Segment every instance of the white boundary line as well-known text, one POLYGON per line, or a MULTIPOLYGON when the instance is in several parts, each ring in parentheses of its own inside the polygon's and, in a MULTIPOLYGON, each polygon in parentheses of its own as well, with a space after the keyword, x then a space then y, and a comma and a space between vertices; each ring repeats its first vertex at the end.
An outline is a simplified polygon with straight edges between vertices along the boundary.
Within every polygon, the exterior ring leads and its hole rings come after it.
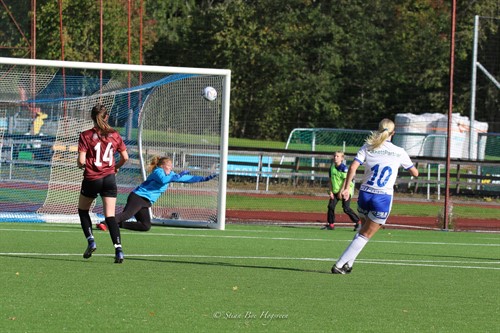
MULTIPOLYGON (((473 269, 500 270, 500 267, 485 267, 493 265, 500 265, 500 260, 479 261, 441 260, 413 260, 369 259, 358 259, 355 263, 365 264, 431 267, 473 269)), ((286 241, 305 241, 328 242, 350 242, 352 239, 339 240, 315 238, 268 237, 237 235, 227 235, 228 232, 247 232, 243 230, 228 231, 223 234, 213 234, 213 230, 188 229, 196 232, 192 234, 184 233, 149 233, 125 232, 128 236, 151 237, 156 236, 165 237, 192 237, 213 238, 236 239, 257 239, 275 241, 279 240, 286 241), (200 234, 200 231, 207 231, 209 234, 200 234)), ((127 254, 126 258, 172 258, 234 260, 276 260, 287 261, 291 260, 300 261, 321 261, 336 262, 336 258, 289 257, 249 256, 218 256, 214 255, 178 254, 127 254)), ((371 243, 417 244, 422 245, 467 246, 478 246, 499 247, 500 243, 478 244, 480 243, 457 243, 435 242, 390 241, 383 241, 371 240, 371 243)), ((81 257, 81 253, 54 253, 2 252, 0 256, 25 256, 48 257, 61 257, 74 256, 81 257)), ((36 232, 55 233, 81 233, 80 229, 68 230, 55 230, 51 228, 44 230, 40 230, 12 228, 0 228, 0 231, 36 232)), ((94 254, 93 256, 102 257, 112 256, 112 254, 94 254)))
MULTIPOLYGON (((500 260, 496 261, 461 261, 453 260, 449 261, 445 260, 401 260, 379 259, 357 259, 356 264, 368 264, 385 265, 408 266, 429 267, 448 268, 475 269, 496 270, 500 270, 500 267, 493 267, 477 266, 478 265, 500 265, 500 260), (456 265, 458 264, 467 264, 465 265, 456 265), (470 266, 472 264, 476 266, 470 266)), ((274 260, 285 261, 289 260, 296 261, 320 261, 335 262, 337 258, 289 257, 250 256, 222 256, 200 255, 161 254, 127 254, 125 258, 176 258, 199 259, 252 260, 274 260)), ((4 252, 0 256, 22 256, 45 257, 57 257, 76 256, 81 257, 81 253, 54 253, 4 252)), ((113 254, 93 254, 93 256, 107 257, 113 254)))
MULTIPOLYGON (((211 238, 234 239, 256 239, 276 241, 278 240, 287 241, 307 241, 330 242, 351 242, 352 238, 346 239, 298 238, 286 237, 267 237, 251 236, 233 235, 222 234, 212 234, 208 235, 204 234, 195 234, 159 233, 141 233, 130 231, 122 231, 122 234, 144 237, 166 236, 173 237, 188 237, 211 238)), ((435 245, 458 246, 477 246, 500 247, 500 243, 462 243, 440 242, 425 242, 377 240, 370 240, 370 244, 379 243, 404 244, 421 245, 435 245)), ((68 233, 81 232, 81 230, 40 230, 24 229, 0 228, 0 231, 38 232, 55 233, 68 233)), ((193 229, 194 232, 207 231, 210 233, 214 232, 208 229, 203 230, 197 229, 193 229)), ((233 232, 245 232, 243 231, 230 231, 233 232)))

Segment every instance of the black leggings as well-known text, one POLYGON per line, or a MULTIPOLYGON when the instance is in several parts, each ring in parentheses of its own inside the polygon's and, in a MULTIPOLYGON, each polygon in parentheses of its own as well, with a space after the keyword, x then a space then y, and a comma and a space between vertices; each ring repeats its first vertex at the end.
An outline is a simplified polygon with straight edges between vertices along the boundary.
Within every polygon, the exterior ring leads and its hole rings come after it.
POLYGON ((150 216, 149 209, 152 205, 150 201, 132 192, 128 196, 126 205, 123 210, 120 214, 116 215, 116 221, 121 228, 138 231, 146 231, 150 230, 151 226, 151 220, 150 216), (136 218, 137 222, 125 222, 133 216, 136 218))
MULTIPOLYGON (((337 194, 335 194, 333 200, 331 197, 329 200, 327 214, 327 221, 330 225, 335 223, 335 208, 339 200, 337 197, 337 194)), ((350 207, 351 196, 348 197, 350 198, 346 200, 342 199, 342 207, 345 214, 347 214, 352 222, 356 223, 359 221, 359 217, 356 214, 350 207)))

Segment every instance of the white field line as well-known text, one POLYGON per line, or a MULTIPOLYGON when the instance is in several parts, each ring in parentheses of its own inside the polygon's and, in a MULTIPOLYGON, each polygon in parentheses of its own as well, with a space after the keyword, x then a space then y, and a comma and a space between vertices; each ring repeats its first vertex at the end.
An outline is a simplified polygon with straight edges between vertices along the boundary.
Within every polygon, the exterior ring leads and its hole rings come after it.
MULTIPOLYGON (((216 235, 194 234, 159 233, 126 232, 122 232, 122 234, 140 236, 140 237, 147 236, 152 237, 157 236, 180 237, 220 238, 227 239, 249 239, 270 240, 275 241, 279 240, 286 241, 306 241, 329 242, 351 242, 352 239, 339 240, 331 239, 307 238, 274 237, 247 236, 239 235, 224 235, 220 234, 216 235)), ((381 243, 423 245, 435 245, 458 246, 477 246, 496 247, 500 247, 500 243, 462 243, 440 242, 424 242, 402 241, 388 241, 372 239, 369 243, 381 243)), ((69 233, 82 232, 79 230, 40 230, 18 229, 0 228, 0 231, 40 232, 55 233, 69 233)), ((211 234, 214 231, 210 231, 211 234)))
MULTIPOLYGON (((479 269, 494 270, 500 270, 500 267, 476 266, 479 265, 500 265, 500 261, 478 261, 436 260, 401 260, 379 259, 360 259, 355 262, 361 264, 393 265, 402 266, 434 267, 443 268, 479 269)), ((195 259, 240 260, 270 260, 285 261, 289 260, 294 261, 320 261, 335 262, 337 258, 289 257, 250 256, 223 256, 201 255, 160 254, 127 254, 126 258, 172 258, 195 259)), ((76 256, 81 257, 81 253, 54 253, 4 252, 0 256, 22 256, 45 257, 59 257, 76 256)), ((93 254, 93 256, 109 256, 112 254, 93 254)))

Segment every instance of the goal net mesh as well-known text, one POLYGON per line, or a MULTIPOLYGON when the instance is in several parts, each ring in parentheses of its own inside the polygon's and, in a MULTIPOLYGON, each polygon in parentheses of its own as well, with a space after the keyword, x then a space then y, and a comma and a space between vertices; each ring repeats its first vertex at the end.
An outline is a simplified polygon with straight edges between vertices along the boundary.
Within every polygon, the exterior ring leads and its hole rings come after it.
MULTIPOLYGON (((168 73, 54 67, 0 64, 0 221, 65 222, 78 222, 77 207, 79 192, 84 173, 76 167, 78 139, 80 132, 93 127, 89 112, 95 104, 103 104, 110 112, 109 124, 123 136, 130 158, 117 175, 118 192, 117 213, 123 208, 129 193, 147 177, 149 162, 154 157, 172 157, 176 173, 187 169, 192 175, 207 176, 220 171, 221 159, 221 135, 223 120, 224 74, 168 73), (205 86, 215 87, 219 97, 214 101, 208 101, 201 96, 205 86)), ((205 225, 216 223, 221 200, 218 177, 208 182, 189 184, 172 183, 152 208, 153 221, 161 224, 191 223, 205 225)), ((102 202, 99 197, 95 202, 91 216, 95 223, 103 218, 102 202)))

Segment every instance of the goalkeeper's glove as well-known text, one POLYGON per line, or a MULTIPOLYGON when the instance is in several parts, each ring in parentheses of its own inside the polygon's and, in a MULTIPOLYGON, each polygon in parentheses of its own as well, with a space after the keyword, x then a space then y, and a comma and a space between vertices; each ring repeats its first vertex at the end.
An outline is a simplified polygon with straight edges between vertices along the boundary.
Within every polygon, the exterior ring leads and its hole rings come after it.
POLYGON ((184 170, 185 171, 181 171, 178 175, 181 177, 185 175, 191 174, 190 173, 190 171, 184 170))
POLYGON ((213 174, 208 176, 207 176, 203 178, 203 181, 208 181, 218 176, 218 174, 213 174))

